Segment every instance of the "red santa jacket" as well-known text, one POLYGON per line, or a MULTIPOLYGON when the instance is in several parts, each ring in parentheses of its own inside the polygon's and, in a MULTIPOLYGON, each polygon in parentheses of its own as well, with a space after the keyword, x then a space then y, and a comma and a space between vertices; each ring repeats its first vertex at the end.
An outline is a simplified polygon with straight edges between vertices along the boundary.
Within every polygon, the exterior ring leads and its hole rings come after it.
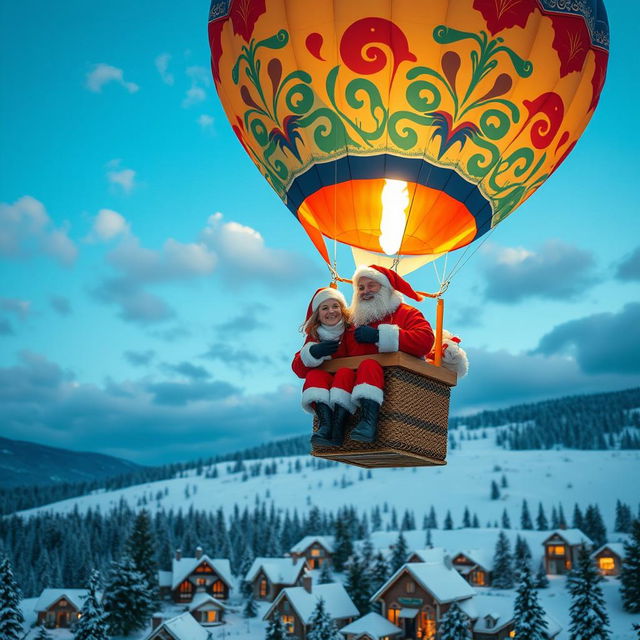
POLYGON ((319 343, 308 335, 301 350, 296 353, 292 362, 292 368, 295 374, 300 378, 304 379, 310 370, 319 366, 326 360, 345 357, 348 355, 347 350, 345 337, 348 330, 342 336, 338 350, 332 355, 317 359, 312 356, 309 350, 311 346, 319 343))
POLYGON ((378 321, 369 323, 369 326, 379 329, 379 342, 374 344, 356 342, 354 334, 355 328, 350 328, 345 335, 346 350, 348 356, 364 355, 402 351, 419 358, 424 358, 432 349, 435 339, 431 326, 418 309, 409 305, 402 303, 395 311, 378 321))

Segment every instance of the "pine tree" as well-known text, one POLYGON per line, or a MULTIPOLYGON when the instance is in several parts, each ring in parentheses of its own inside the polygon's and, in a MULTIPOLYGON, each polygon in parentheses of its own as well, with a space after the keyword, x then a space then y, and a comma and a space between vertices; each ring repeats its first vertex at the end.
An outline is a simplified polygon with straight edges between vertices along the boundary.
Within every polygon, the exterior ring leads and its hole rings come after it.
POLYGON ((572 603, 570 609, 570 640, 607 640, 610 636, 608 616, 606 612, 604 597, 600 584, 602 578, 590 558, 588 552, 583 549, 580 554, 577 566, 569 575, 567 581, 567 588, 572 598, 572 603))
POLYGON ((521 525, 521 529, 525 530, 529 530, 533 529, 533 523, 530 514, 527 501, 524 499, 522 505, 521 517, 520 519, 521 525))
POLYGON ((501 521, 501 525, 503 529, 509 529, 511 528, 510 521, 506 508, 503 511, 501 521))
POLYGON ((406 563, 409 549, 406 540, 401 532, 400 532, 394 546, 390 561, 392 574, 399 569, 402 565, 406 563))
POLYGON ((490 499, 493 500, 498 500, 500 497, 500 490, 495 480, 491 480, 491 488, 490 499))
POLYGON ((543 508, 542 502, 539 502, 538 513, 536 519, 536 528, 540 531, 544 531, 548 530, 549 526, 548 521, 543 508))
POLYGON ((156 541, 153 532, 150 517, 148 511, 142 509, 135 518, 132 531, 125 545, 125 552, 132 560, 136 571, 143 574, 150 589, 154 596, 158 586, 158 567, 155 559, 156 541))
POLYGON ((551 521, 550 525, 552 530, 558 529, 559 527, 559 520, 558 513, 555 506, 552 507, 551 516, 551 521))
POLYGON ((620 589, 622 598, 623 608, 630 613, 640 613, 640 519, 631 522, 631 535, 629 541, 625 542, 620 579, 621 585, 620 589))
POLYGON ((548 623, 545 617, 545 613, 538 601, 538 595, 533 585, 532 577, 529 568, 525 565, 520 572, 520 583, 517 590, 517 594, 514 605, 515 633, 516 640, 547 640, 546 631, 548 623))
POLYGON ((257 605, 254 597, 253 590, 247 598, 245 602, 245 605, 243 609, 243 618, 253 618, 257 616, 257 605))
POLYGON ((334 568, 339 572, 344 570, 346 563, 353 552, 353 543, 349 529, 342 518, 338 518, 336 521, 334 530, 335 536, 333 560, 334 568))
POLYGON ((320 572, 319 577, 319 584, 327 584, 333 582, 333 577, 329 563, 325 561, 322 563, 320 572))
POLYGON ((287 634, 279 614, 276 610, 269 621, 266 632, 265 640, 286 640, 287 634))
POLYGON ((478 518, 477 514, 474 513, 472 523, 472 528, 480 528, 479 518, 478 518))
POLYGON ((583 530, 583 516, 581 511, 577 503, 576 503, 574 507, 573 515, 572 520, 572 528, 583 530))
POLYGON ((42 625, 39 625, 37 634, 34 638, 34 640, 52 640, 52 637, 48 632, 44 624, 40 624, 42 625))
POLYGON ((503 474, 501 478, 501 485, 500 483, 501 488, 507 488, 508 486, 506 475, 503 474))
POLYGON ((371 590, 373 594, 386 582, 390 575, 390 567, 383 553, 379 551, 379 552, 375 554, 373 561, 373 565, 371 569, 371 590))
POLYGON ((540 563, 535 579, 535 588, 540 589, 548 588, 549 584, 549 580, 545 569, 544 562, 540 562, 540 563))
POLYGON ((427 518, 427 528, 430 529, 437 529, 438 525, 436 513, 434 508, 433 505, 430 508, 428 517, 427 518))
POLYGON ((324 600, 320 599, 315 608, 309 621, 310 631, 307 636, 308 640, 343 640, 342 635, 338 631, 332 619, 326 611, 324 600))
POLYGON ((468 617, 463 613, 458 605, 454 602, 443 617, 442 617, 438 626, 439 634, 438 636, 439 640, 467 640, 471 638, 470 626, 468 617))
POLYGON ((454 526, 452 517, 450 511, 448 510, 446 515, 445 518, 444 524, 443 526, 445 530, 452 530, 454 526))
POLYGON ((15 579, 11 565, 7 557, 3 557, 0 563, 0 637, 3 640, 18 640, 22 638, 24 634, 22 627, 24 620, 20 607, 21 594, 20 589, 15 579))
POLYGON ((106 615, 100 602, 99 594, 100 578, 98 571, 93 570, 90 575, 88 586, 88 593, 84 600, 81 611, 81 615, 76 625, 74 632, 74 640, 108 640, 106 615))
POLYGON ((345 588, 357 609, 362 616, 368 611, 369 599, 372 594, 371 587, 371 579, 367 568, 358 554, 353 554, 347 566, 347 574, 345 588))
POLYGON ((528 544, 525 538, 517 535, 514 550, 514 564, 516 571, 521 571, 523 567, 529 567, 531 559, 531 552, 528 544))
POLYGON ((514 587, 513 560, 511 553, 509 541, 504 531, 500 531, 496 544, 493 562, 494 568, 492 586, 499 589, 510 589, 514 587))
POLYGON ((126 555, 120 562, 113 562, 109 580, 105 588, 103 601, 110 633, 114 635, 128 635, 133 631, 143 628, 147 622, 153 606, 152 596, 147 585, 145 576, 136 571, 132 560, 126 555))
POLYGON ((583 519, 583 531, 594 543, 596 547, 599 547, 606 542, 606 528, 597 504, 588 506, 583 519))
POLYGON ((468 507, 465 506, 463 517, 463 522, 462 524, 463 528, 470 528, 471 526, 471 516, 468 507))

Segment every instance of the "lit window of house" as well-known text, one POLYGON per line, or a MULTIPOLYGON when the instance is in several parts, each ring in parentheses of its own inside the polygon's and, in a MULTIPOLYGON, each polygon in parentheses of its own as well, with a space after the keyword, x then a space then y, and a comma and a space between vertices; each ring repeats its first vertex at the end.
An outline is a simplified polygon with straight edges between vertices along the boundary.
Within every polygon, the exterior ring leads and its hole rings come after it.
POLYGON ((481 586, 485 586, 486 582, 486 576, 484 571, 480 570, 474 570, 471 574, 471 582, 475 585, 481 586))
POLYGON ((259 596, 263 598, 267 596, 268 592, 268 581, 264 578, 263 577, 260 581, 259 586, 259 596))
POLYGON ((212 610, 210 610, 205 612, 205 621, 208 623, 213 623, 218 621, 218 611, 212 610))
POLYGON ((400 608, 394 604, 388 609, 387 613, 387 617, 390 622, 394 624, 398 625, 399 621, 399 616, 400 608))
POLYGON ((565 555, 565 546, 563 545, 549 545, 548 550, 550 551, 548 551, 550 555, 561 556, 565 555))
POLYGON ((198 586, 202 586, 206 585, 206 579, 204 578, 197 578, 197 584, 198 586))
POLYGON ((614 570, 615 566, 614 559, 611 557, 600 557, 598 561, 600 569, 604 571, 609 571, 614 570))
POLYGON ((572 566, 571 560, 567 558, 565 561, 565 569, 567 570, 571 570, 572 566))
POLYGON ((295 626, 294 621, 294 617, 291 615, 284 615, 280 618, 287 633, 292 634, 294 633, 294 628, 295 626))
POLYGON ((321 550, 317 548, 312 548, 311 551, 311 556, 314 557, 318 557, 322 555, 321 552, 321 550))
POLYGON ((509 633, 508 637, 511 638, 515 638, 515 630, 511 630, 509 633))
POLYGON ((417 637, 426 640, 434 640, 436 636, 436 629, 435 612, 431 609, 426 610, 422 610, 418 617, 417 637))
POLYGON ((408 581, 406 584, 406 593, 414 593, 415 591, 415 583, 412 581, 408 581))
POLYGON ((217 580, 213 585, 213 595, 216 596, 224 596, 224 584, 221 580, 217 580))

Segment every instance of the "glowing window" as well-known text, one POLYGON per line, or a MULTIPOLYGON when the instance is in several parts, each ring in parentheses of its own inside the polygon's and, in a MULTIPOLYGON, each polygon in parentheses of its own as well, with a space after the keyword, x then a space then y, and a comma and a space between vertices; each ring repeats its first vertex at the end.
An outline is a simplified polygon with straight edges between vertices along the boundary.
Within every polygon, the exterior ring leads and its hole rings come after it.
POLYGON ((508 637, 511 638, 515 638, 515 630, 511 630, 509 633, 508 637))
POLYGON ((565 546, 563 545, 551 545, 548 547, 548 551, 550 555, 554 555, 559 556, 565 555, 565 546))
POLYGON ((206 583, 206 579, 202 578, 198 578, 197 581, 197 585, 202 586, 204 586, 206 583))
POLYGON ((218 620, 218 611, 212 610, 211 610, 204 612, 205 614, 205 621, 210 623, 217 622, 218 620))
POLYGON ((187 581, 185 581, 180 584, 179 589, 180 593, 187 593, 191 591, 191 584, 187 581))
POLYGON ((400 608, 396 605, 392 605, 387 612, 387 617, 390 622, 394 624, 398 625, 400 608))
POLYGON ((259 587, 259 596, 262 597, 266 597, 268 593, 268 584, 267 580, 263 578, 263 579, 260 580, 259 587))
POLYGON ((294 629, 295 625, 294 618, 292 615, 282 615, 281 620, 285 629, 287 633, 292 634, 294 633, 294 629))
POLYGON ((318 557, 322 555, 321 552, 321 550, 316 548, 312 548, 314 549, 311 549, 311 556, 314 557, 318 557))
POLYGON ((615 567, 615 563, 613 558, 609 557, 601 557, 598 561, 600 569, 606 571, 612 571, 615 567))
POLYGON ((222 581, 218 580, 213 584, 213 592, 214 596, 224 596, 225 592, 224 588, 224 584, 222 581))
POLYGON ((480 586, 486 586, 486 575, 484 571, 478 570, 474 570, 471 574, 471 580, 473 584, 480 586))
POLYGON ((426 640, 433 640, 436 636, 436 629, 435 612, 430 609, 428 610, 424 610, 419 613, 418 618, 417 632, 416 633, 417 637, 426 640))

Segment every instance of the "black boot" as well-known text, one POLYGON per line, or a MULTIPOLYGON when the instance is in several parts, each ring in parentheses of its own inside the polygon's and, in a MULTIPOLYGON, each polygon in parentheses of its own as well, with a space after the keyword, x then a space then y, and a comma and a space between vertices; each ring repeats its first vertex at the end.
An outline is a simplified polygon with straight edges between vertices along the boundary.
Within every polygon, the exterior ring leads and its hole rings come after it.
POLYGON ((332 434, 330 441, 332 447, 341 447, 344 441, 345 429, 346 422, 350 414, 348 410, 339 404, 335 404, 333 415, 332 434))
POLYGON ((318 430, 311 435, 311 443, 313 447, 322 446, 322 447, 331 446, 332 424, 332 411, 329 405, 321 402, 315 402, 315 411, 318 421, 318 430))
POLYGON ((375 441, 379 414, 380 404, 370 399, 363 399, 360 401, 361 413, 361 420, 353 430, 350 435, 351 440, 362 442, 371 443, 375 441))

